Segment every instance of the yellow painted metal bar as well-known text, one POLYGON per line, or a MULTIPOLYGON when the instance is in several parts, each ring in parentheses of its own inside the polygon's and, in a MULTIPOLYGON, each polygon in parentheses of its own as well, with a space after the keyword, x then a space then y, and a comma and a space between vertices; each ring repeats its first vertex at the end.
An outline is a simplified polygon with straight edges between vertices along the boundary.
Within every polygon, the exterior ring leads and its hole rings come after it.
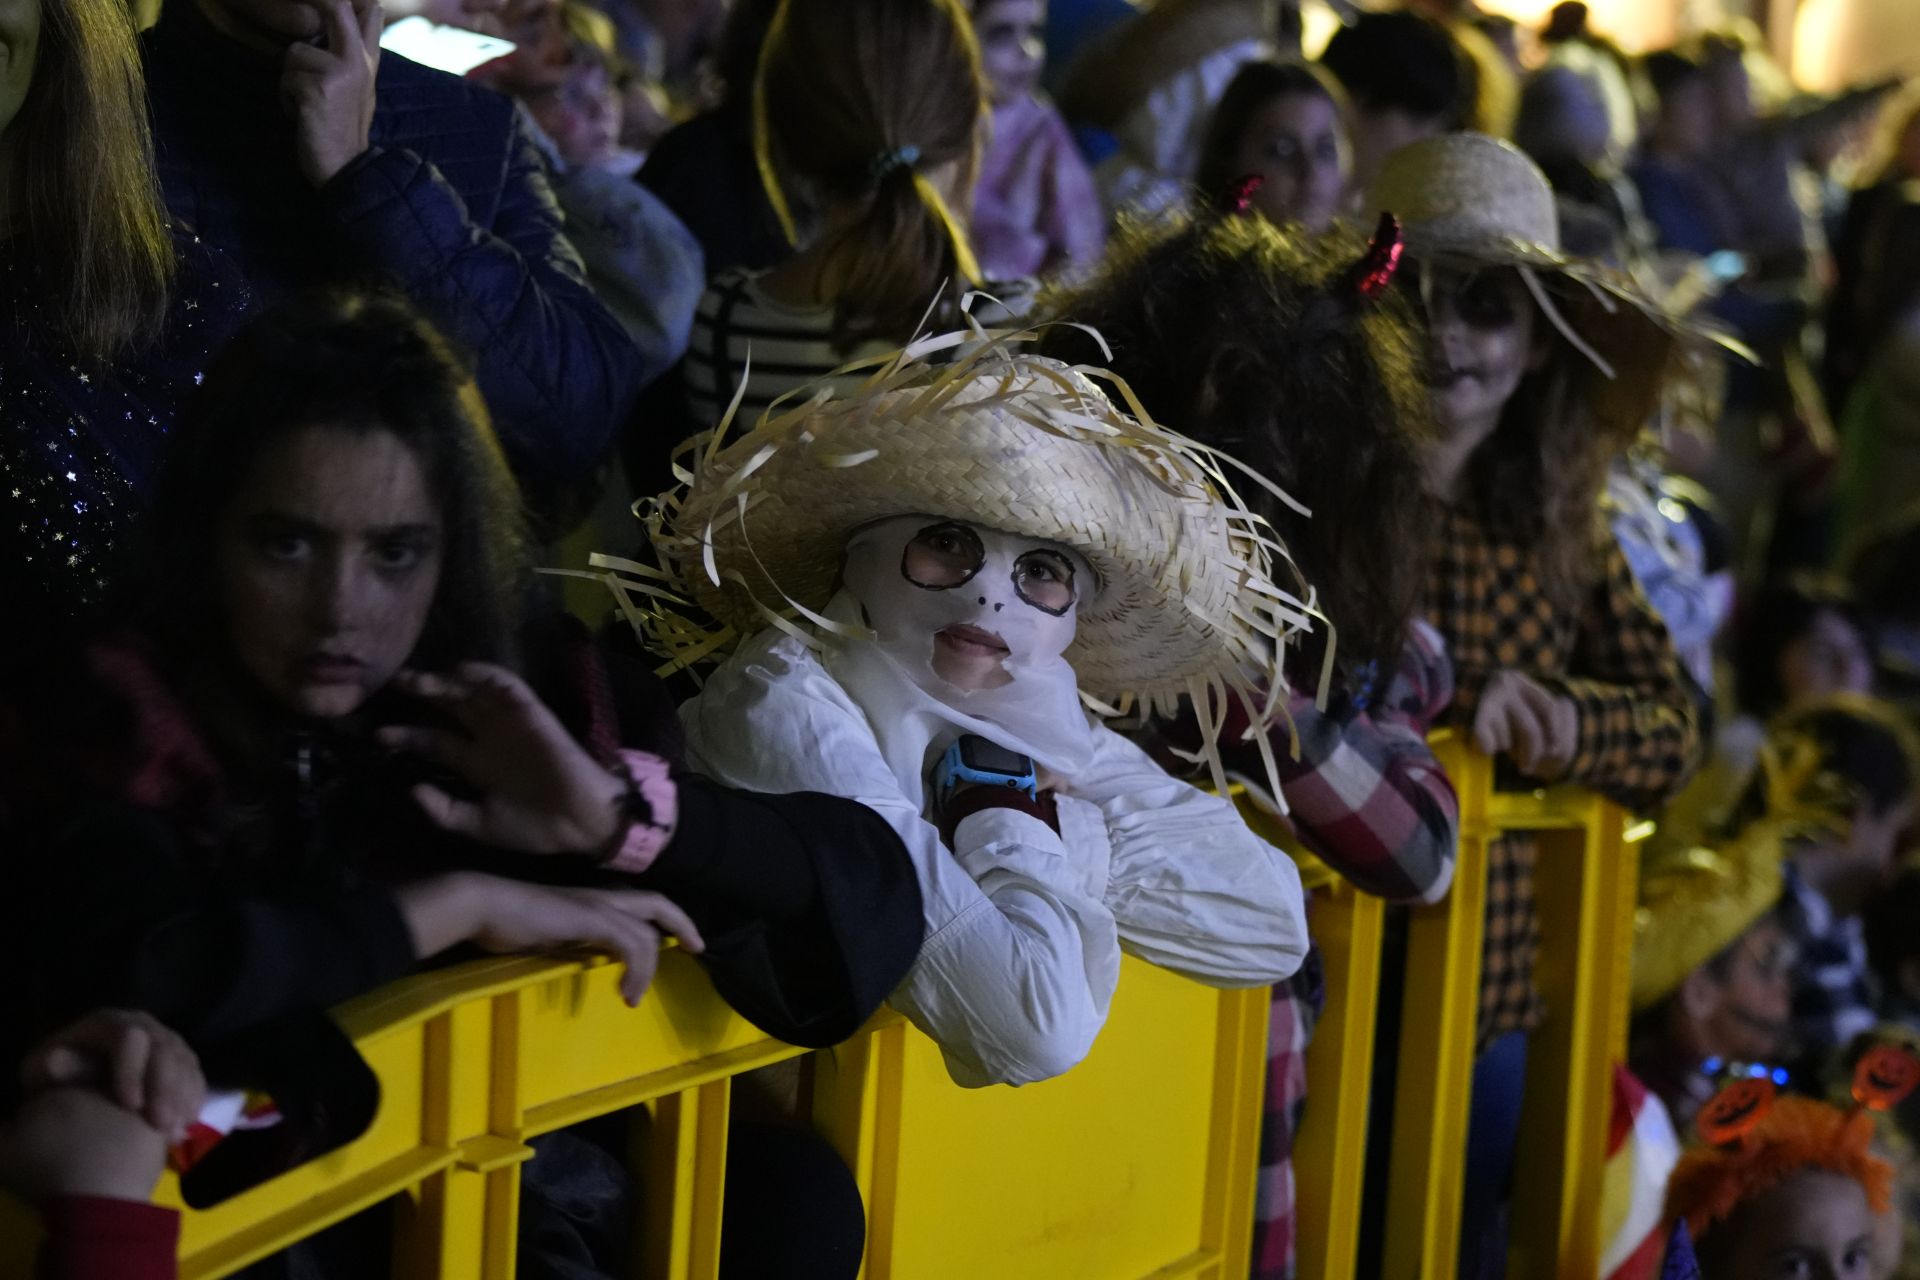
POLYGON ((1467 1133, 1487 894, 1487 849, 1496 833, 1487 816, 1492 784, 1492 761, 1466 749, 1456 738, 1442 738, 1435 747, 1460 799, 1460 835, 1453 885, 1445 901, 1410 912, 1383 1259, 1387 1280, 1449 1280, 1456 1272, 1462 1192, 1461 1177, 1467 1133))
POLYGON ((1309 924, 1325 969, 1327 1002, 1307 1054, 1308 1098, 1303 1122, 1294 1144, 1298 1274, 1311 1279, 1352 1276, 1356 1265, 1364 1184, 1384 916, 1383 901, 1338 881, 1317 892, 1309 906, 1309 924))
POLYGON ((1601 1207, 1613 1064, 1624 1055, 1637 860, 1635 849, 1623 840, 1624 816, 1616 807, 1583 793, 1558 793, 1568 819, 1561 829, 1540 834, 1541 856, 1536 878, 1542 941, 1538 981, 1549 1010, 1545 1024, 1532 1036, 1515 1184, 1513 1252, 1514 1274, 1547 1274, 1579 1280, 1597 1277, 1601 1247, 1601 1207))

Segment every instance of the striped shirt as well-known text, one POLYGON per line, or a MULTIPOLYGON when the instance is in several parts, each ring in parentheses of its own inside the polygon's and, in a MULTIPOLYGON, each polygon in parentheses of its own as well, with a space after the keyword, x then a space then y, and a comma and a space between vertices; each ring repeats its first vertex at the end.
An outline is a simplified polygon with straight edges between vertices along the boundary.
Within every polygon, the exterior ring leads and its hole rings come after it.
MULTIPOLYGON (((717 425, 745 375, 746 387, 737 421, 748 426, 779 397, 822 378, 851 361, 888 354, 895 346, 883 340, 866 341, 844 352, 832 342, 832 308, 796 305, 775 300, 759 284, 759 274, 737 269, 721 273, 711 281, 696 311, 683 369, 689 412, 700 428, 717 425)), ((856 389, 873 371, 869 368, 832 380, 840 392, 856 389)))

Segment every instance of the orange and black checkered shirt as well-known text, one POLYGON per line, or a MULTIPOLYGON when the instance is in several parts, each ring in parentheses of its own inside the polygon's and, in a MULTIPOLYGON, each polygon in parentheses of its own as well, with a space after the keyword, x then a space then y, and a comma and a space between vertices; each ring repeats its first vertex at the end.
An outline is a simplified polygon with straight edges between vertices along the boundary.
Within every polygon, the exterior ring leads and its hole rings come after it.
MULTIPOLYGON (((1470 725, 1486 681, 1500 669, 1515 669, 1572 698, 1579 710, 1579 746, 1565 780, 1597 790, 1638 812, 1654 811, 1679 789, 1695 763, 1698 730, 1695 712, 1666 628, 1647 601, 1612 535, 1596 525, 1597 580, 1577 614, 1555 605, 1541 588, 1534 551, 1495 538, 1466 510, 1445 511, 1425 601, 1426 615, 1447 639, 1458 685, 1449 719, 1470 725)), ((1489 850, 1489 885, 1478 1038, 1481 1049, 1502 1033, 1536 1026, 1542 1009, 1532 978, 1539 938, 1533 885, 1536 845, 1526 836, 1507 836, 1489 850)))

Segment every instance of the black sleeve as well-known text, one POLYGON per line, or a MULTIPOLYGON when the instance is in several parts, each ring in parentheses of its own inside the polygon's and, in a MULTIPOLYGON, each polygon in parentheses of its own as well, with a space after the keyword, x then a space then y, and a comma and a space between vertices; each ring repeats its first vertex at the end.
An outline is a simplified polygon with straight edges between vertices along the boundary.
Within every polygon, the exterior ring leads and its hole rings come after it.
POLYGON ((675 840, 635 883, 673 898, 691 915, 708 943, 704 961, 716 987, 730 1005, 764 1031, 791 1043, 814 1047, 836 1044, 857 1030, 902 980, 916 957, 925 930, 918 879, 902 843, 882 818, 857 802, 815 793, 766 795, 734 790, 695 775, 681 775, 678 781, 680 814, 675 840))
POLYGON ((15 1028, 27 1042, 90 1009, 125 1006, 150 1012, 202 1048, 297 1010, 322 1009, 406 974, 415 967, 411 938, 392 894, 378 887, 292 890, 276 895, 254 894, 190 863, 170 827, 149 812, 117 805, 41 838, 18 841, 11 888, 12 938, 26 1006, 15 1028))

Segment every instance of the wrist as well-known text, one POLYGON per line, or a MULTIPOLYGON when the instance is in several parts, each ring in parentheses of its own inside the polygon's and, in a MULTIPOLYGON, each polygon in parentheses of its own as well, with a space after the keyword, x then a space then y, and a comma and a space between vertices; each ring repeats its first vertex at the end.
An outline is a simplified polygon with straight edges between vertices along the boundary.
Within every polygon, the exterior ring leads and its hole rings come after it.
POLYGON ((1053 792, 1040 792, 1037 798, 1015 788, 980 785, 961 787, 949 795, 941 810, 940 825, 943 838, 951 849, 958 828, 966 818, 990 808, 1004 808, 1023 813, 1044 823, 1058 834, 1059 826, 1053 792))
POLYGON ((489 905, 486 878, 471 872, 451 872, 400 886, 393 894, 412 941, 416 958, 424 960, 479 934, 484 929, 489 905))
POLYGON ((627 799, 631 784, 628 779, 611 770, 596 769, 598 776, 583 800, 574 824, 578 834, 573 846, 568 852, 586 856, 604 855, 622 836, 630 822, 627 799))

